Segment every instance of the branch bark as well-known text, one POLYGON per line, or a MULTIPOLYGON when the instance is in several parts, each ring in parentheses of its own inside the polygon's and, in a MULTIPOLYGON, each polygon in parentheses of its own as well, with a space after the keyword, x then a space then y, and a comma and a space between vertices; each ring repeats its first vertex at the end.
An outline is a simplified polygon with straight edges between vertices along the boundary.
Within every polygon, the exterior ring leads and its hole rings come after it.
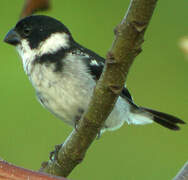
POLYGON ((96 137, 100 130, 104 122, 112 110, 121 91, 123 87, 130 67, 133 62, 134 58, 141 52, 141 45, 143 41, 144 34, 147 27, 152 16, 157 0, 132 0, 125 16, 122 21, 115 30, 115 39, 110 50, 107 54, 105 67, 103 71, 102 75, 96 86, 95 90, 87 112, 84 117, 80 122, 77 128, 77 130, 73 130, 71 134, 63 144, 60 149, 57 153, 57 156, 53 156, 51 160, 44 164, 41 171, 65 177, 69 175, 70 173, 83 159, 87 150, 96 137))
POLYGON ((6 162, 2 160, 0 160, 0 179, 3 180, 35 180, 67 180, 66 178, 62 178, 53 176, 48 174, 42 173, 37 172, 29 170, 19 167, 13 165, 6 162))
POLYGON ((178 173, 174 179, 172 180, 188 180, 188 160, 183 167, 178 173))
POLYGON ((38 11, 44 10, 48 10, 50 8, 50 4, 49 0, 25 0, 25 3, 22 11, 20 17, 21 18, 31 15, 35 12, 38 11))

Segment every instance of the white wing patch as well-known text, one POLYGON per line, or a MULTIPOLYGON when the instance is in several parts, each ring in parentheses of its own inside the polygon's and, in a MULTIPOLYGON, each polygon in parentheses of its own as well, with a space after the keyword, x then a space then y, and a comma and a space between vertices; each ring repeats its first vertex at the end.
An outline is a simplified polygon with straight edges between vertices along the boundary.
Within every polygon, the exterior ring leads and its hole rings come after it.
POLYGON ((92 60, 90 64, 90 65, 99 66, 99 65, 96 60, 92 60))

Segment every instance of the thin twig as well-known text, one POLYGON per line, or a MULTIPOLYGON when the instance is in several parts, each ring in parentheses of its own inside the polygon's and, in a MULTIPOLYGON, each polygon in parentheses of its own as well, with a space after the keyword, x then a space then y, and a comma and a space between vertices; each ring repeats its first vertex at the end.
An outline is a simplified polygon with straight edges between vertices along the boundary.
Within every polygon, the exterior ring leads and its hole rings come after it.
POLYGON ((174 179, 172 180, 188 180, 188 161, 187 161, 180 171, 178 173, 174 179))
POLYGON ((31 15, 35 12, 43 10, 48 10, 50 7, 50 0, 25 0, 25 5, 24 3, 23 9, 21 13, 20 18, 21 18, 31 15))
POLYGON ((99 133, 101 127, 104 123, 108 116, 112 110, 115 103, 123 87, 130 67, 134 59, 141 51, 141 44, 143 43, 143 39, 145 31, 152 16, 157 0, 132 0, 130 4, 129 8, 124 18, 121 23, 117 27, 115 31, 115 39, 112 46, 111 50, 107 54, 107 58, 104 70, 102 75, 95 88, 94 93, 87 112, 77 127, 77 130, 73 130, 72 132, 63 145, 60 149, 57 156, 51 160, 42 167, 42 171, 57 175, 66 177, 83 159, 87 150, 96 137, 97 133, 99 133))

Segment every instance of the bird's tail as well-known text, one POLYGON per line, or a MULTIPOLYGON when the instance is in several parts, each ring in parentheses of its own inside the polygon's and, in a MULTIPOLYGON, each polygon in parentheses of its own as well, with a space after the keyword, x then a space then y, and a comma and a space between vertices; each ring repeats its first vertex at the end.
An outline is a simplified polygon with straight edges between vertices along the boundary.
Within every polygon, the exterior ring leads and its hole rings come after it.
POLYGON ((137 124, 143 124, 152 123, 153 121, 169 129, 174 130, 178 130, 181 128, 177 125, 180 124, 185 124, 185 122, 178 118, 172 115, 171 115, 161 112, 147 108, 143 107, 137 107, 137 108, 136 112, 130 113, 133 115, 129 116, 130 118, 130 123, 137 124))

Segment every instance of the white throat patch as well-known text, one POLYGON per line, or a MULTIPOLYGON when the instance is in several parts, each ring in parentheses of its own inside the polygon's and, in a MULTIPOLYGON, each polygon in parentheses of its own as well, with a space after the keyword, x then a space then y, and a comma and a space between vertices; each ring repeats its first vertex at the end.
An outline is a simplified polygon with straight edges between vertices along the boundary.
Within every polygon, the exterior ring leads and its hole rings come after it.
POLYGON ((30 72, 31 64, 32 61, 36 59, 35 58, 36 56, 40 56, 45 54, 54 53, 61 49, 62 48, 66 49, 69 48, 69 35, 68 35, 65 33, 54 33, 48 38, 42 42, 41 42, 37 48, 33 49, 30 48, 29 43, 26 39, 22 39, 21 42, 21 44, 17 45, 16 48, 18 52, 22 59, 24 69, 27 74, 30 72))
POLYGON ((29 66, 31 63, 35 58, 37 54, 37 50, 35 49, 31 49, 27 40, 23 39, 22 41, 21 39, 21 44, 20 44, 16 46, 16 50, 17 50, 22 59, 23 66, 24 70, 26 73, 27 75, 29 72, 29 66))

